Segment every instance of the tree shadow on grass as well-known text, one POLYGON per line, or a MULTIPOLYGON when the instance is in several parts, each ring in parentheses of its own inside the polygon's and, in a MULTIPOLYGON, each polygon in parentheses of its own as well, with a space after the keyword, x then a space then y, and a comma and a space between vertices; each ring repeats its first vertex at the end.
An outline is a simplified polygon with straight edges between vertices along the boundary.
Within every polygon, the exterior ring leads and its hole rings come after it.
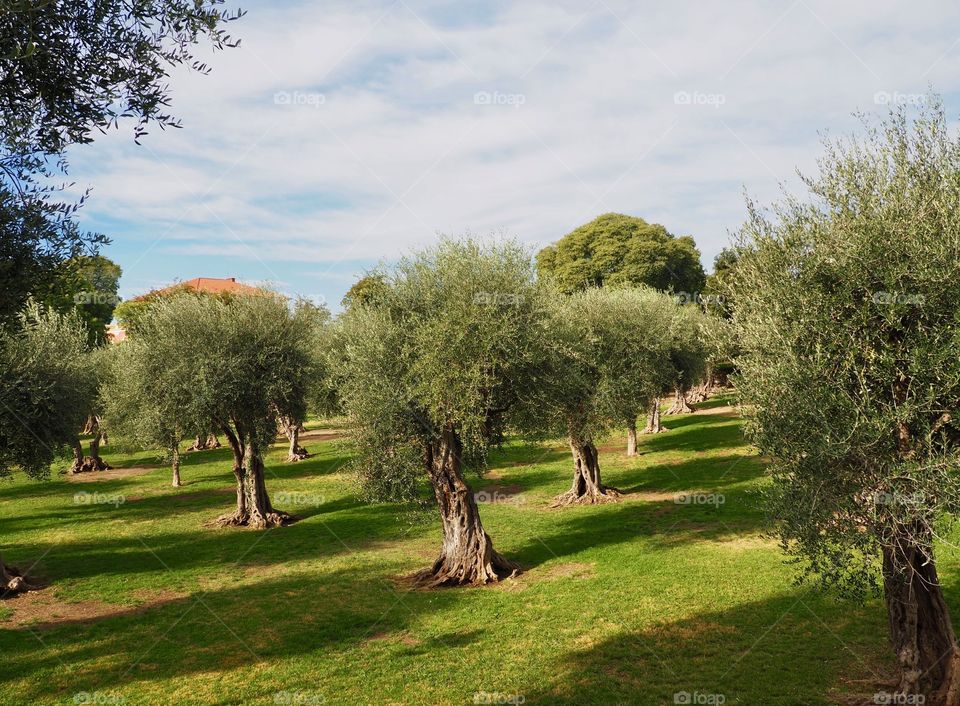
MULTIPOLYGON (((432 530, 433 526, 409 527, 397 522, 396 513, 388 506, 364 505, 354 498, 343 498, 309 508, 289 508, 301 520, 289 526, 267 530, 207 527, 188 531, 153 533, 142 539, 138 535, 106 538, 98 537, 60 542, 36 541, 20 541, 5 552, 5 558, 15 565, 31 566, 35 560, 39 560, 32 573, 53 583, 91 577, 126 577, 163 571, 168 567, 177 571, 194 571, 208 567, 231 566, 238 562, 268 565, 294 561, 318 559, 365 549, 386 542, 398 541, 432 530)), ((168 514, 169 508, 159 502, 170 498, 152 498, 152 513, 168 514)), ((121 506, 121 510, 89 508, 100 517, 109 518, 111 513, 126 511, 121 506)), ((143 518, 143 508, 137 509, 131 506, 129 518, 143 518)))
POLYGON ((728 610, 708 612, 677 621, 663 620, 645 628, 619 632, 583 649, 569 652, 558 660, 555 681, 548 690, 525 694, 528 703, 627 704, 722 703, 715 695, 723 695, 727 704, 762 704, 766 706, 825 705, 859 693, 863 704, 874 703, 873 694, 890 686, 893 662, 884 625, 883 609, 876 603, 860 606, 805 592, 796 591, 762 601, 742 604, 728 610))
MULTIPOLYGON (((457 592, 402 595, 405 607, 396 609, 397 591, 380 576, 381 567, 364 567, 330 571, 319 577, 275 574, 272 579, 165 600, 149 608, 119 608, 114 616, 93 620, 70 621, 43 628, 0 629, 0 646, 5 658, 0 664, 0 680, 6 683, 27 675, 59 670, 58 679, 31 679, 17 697, 21 703, 34 703, 42 699, 67 698, 78 692, 109 692, 133 682, 190 678, 194 675, 272 663, 279 659, 309 654, 323 657, 373 641, 396 640, 423 615, 448 608, 469 598, 457 592)), ((479 629, 470 634, 436 635, 426 636, 421 649, 467 648, 483 634, 479 629)), ((262 683, 264 692, 254 696, 268 699, 279 690, 305 688, 304 684, 278 684, 263 674, 252 682, 254 690, 262 683)), ((310 683, 322 685, 321 675, 311 674, 310 683)))

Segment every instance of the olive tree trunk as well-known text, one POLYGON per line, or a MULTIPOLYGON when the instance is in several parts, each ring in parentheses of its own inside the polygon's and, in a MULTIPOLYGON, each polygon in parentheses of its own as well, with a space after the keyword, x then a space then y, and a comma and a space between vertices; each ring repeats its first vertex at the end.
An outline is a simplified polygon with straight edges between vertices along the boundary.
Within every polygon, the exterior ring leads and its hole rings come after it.
POLYGON ((498 581, 516 574, 520 569, 495 551, 491 540, 483 528, 475 496, 461 473, 462 443, 453 428, 446 428, 428 443, 425 450, 425 463, 438 504, 442 520, 443 542, 440 554, 431 567, 414 575, 415 584, 425 587, 480 585, 498 581))
POLYGON ((552 507, 576 504, 592 504, 604 502, 613 502, 619 500, 620 492, 616 489, 602 485, 597 448, 592 440, 584 438, 572 425, 569 441, 574 463, 574 478, 570 490, 556 497, 552 507))
POLYGON ((180 474, 181 458, 180 460, 179 444, 174 443, 171 448, 172 481, 172 487, 180 487, 182 486, 180 474))
POLYGON ((39 586, 32 584, 22 571, 15 567, 4 563, 0 556, 0 598, 35 589, 39 586))
POLYGON ((67 471, 71 474, 75 474, 98 471, 108 470, 112 467, 102 459, 99 454, 99 449, 102 433, 98 430, 95 434, 90 443, 90 455, 86 457, 83 453, 83 449, 79 437, 75 438, 72 445, 73 451, 73 462, 67 471))
MULTIPOLYGON (((907 538, 885 549, 883 559, 885 599, 887 608, 891 640, 901 671, 897 694, 905 697, 923 695, 926 706, 957 706, 960 702, 960 651, 934 563, 923 551, 907 538)), ((905 699, 902 703, 922 703, 905 699)))
POLYGON ((675 394, 674 401, 670 408, 662 413, 666 415, 685 414, 694 412, 695 410, 688 402, 686 398, 686 390, 682 387, 677 387, 675 390, 675 394))
POLYGON ((648 415, 647 424, 643 432, 645 434, 653 434, 663 432, 667 430, 661 425, 661 418, 660 405, 661 401, 659 397, 655 397, 652 402, 648 415))
POLYGON ((192 445, 186 451, 195 451, 221 448, 222 445, 215 433, 210 433, 205 435, 203 434, 197 435, 192 445))
POLYGON ((637 436, 636 419, 634 418, 627 423, 627 441, 626 456, 637 456, 637 436))
POLYGON ((280 416, 280 423, 285 435, 289 441, 289 447, 287 459, 288 462, 296 462, 308 458, 309 455, 305 448, 299 444, 299 434, 303 425, 287 417, 280 416))

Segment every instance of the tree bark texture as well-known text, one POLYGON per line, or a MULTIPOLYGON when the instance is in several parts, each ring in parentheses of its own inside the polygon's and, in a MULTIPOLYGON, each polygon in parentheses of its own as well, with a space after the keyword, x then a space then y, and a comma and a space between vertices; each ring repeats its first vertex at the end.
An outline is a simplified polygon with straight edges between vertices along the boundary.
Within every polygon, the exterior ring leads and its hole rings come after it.
POLYGON ((670 408, 662 413, 666 415, 686 414, 694 412, 696 410, 687 402, 685 390, 681 387, 677 387, 675 391, 674 401, 670 408))
POLYGON ((446 428, 427 444, 425 451, 426 466, 437 500, 442 520, 443 542, 440 554, 431 567, 416 574, 413 579, 418 586, 432 588, 444 586, 483 585, 516 575, 520 569, 494 550, 492 541, 483 528, 475 496, 461 473, 462 444, 454 429, 446 428))
MULTIPOLYGON (((957 706, 960 702, 960 651, 934 563, 921 549, 906 539, 884 549, 883 560, 885 597, 891 640, 901 671, 897 694, 904 697, 924 695, 926 706, 957 706)), ((903 699, 902 703, 920 703, 903 699)))
POLYGON ((179 448, 179 444, 174 444, 171 448, 172 476, 172 487, 181 487, 182 484, 180 474, 180 470, 181 462, 179 448))
POLYGON ((569 441, 574 463, 574 478, 570 490, 556 497, 552 507, 557 507, 576 504, 592 504, 606 502, 615 502, 620 498, 620 492, 616 489, 602 485, 597 448, 593 441, 582 437, 575 427, 571 426, 569 441))
POLYGON ((647 424, 643 432, 645 434, 653 434, 663 432, 667 430, 661 425, 661 418, 660 405, 661 401, 659 397, 653 399, 648 416, 647 424))
POLYGON ((636 418, 629 420, 627 427, 627 441, 626 456, 637 456, 637 437, 636 418))
POLYGON ((280 423, 285 435, 289 441, 289 446, 287 460, 289 462, 296 462, 308 458, 309 454, 304 447, 299 444, 299 434, 302 429, 302 425, 286 417, 280 416, 280 423))

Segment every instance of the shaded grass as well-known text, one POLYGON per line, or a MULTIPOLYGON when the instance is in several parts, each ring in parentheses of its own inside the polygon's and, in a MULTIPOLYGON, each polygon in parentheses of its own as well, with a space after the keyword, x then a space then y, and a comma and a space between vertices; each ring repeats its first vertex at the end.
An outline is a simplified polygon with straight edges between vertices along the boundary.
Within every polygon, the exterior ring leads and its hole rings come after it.
MULTIPOLYGON (((478 694, 523 695, 528 703, 672 703, 676 692, 724 693, 728 704, 830 704, 844 694, 875 691, 891 667, 880 603, 853 606, 795 587, 775 543, 765 538, 755 490, 763 483, 763 466, 742 439, 737 417, 705 411, 664 420, 669 432, 640 439, 640 455, 628 460, 617 437, 600 444, 604 479, 629 493, 620 504, 550 509, 551 499, 568 487, 572 471, 569 451, 561 444, 508 444, 493 454, 488 474, 470 480, 476 489, 510 488, 480 508, 497 548, 527 569, 519 578, 485 589, 406 591, 394 580, 430 563, 439 547, 439 522, 413 518, 399 506, 363 504, 344 465, 350 450, 344 441, 306 442, 314 457, 296 464, 283 463, 284 444, 275 445, 268 458, 268 486, 277 506, 302 518, 292 526, 261 532, 203 526, 233 504, 229 451, 213 450, 185 455, 184 488, 170 488, 168 468, 142 475, 80 484, 58 476, 40 483, 19 479, 0 487, 0 532, 5 558, 49 579, 45 594, 76 607, 107 604, 107 616, 19 624, 21 598, 0 603, 0 703, 69 703, 78 692, 125 698, 127 703, 274 704, 278 693, 309 703, 463 704, 478 694), (124 496, 120 504, 75 504, 77 491, 124 496), (681 504, 674 499, 694 492, 724 497, 721 504, 681 504)), ((117 453, 107 446, 105 457, 116 467, 142 466, 157 455, 117 453)), ((941 571, 949 589, 957 577, 958 556, 945 551, 941 571)))

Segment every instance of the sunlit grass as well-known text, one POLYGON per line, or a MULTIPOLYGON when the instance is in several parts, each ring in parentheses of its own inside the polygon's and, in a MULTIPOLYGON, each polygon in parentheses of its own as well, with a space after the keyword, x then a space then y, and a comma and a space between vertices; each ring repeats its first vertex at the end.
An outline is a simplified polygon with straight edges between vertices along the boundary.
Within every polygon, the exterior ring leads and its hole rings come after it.
MULTIPOLYGON (((411 592, 394 580, 430 563, 439 546, 439 523, 391 505, 364 505, 344 464, 350 454, 345 442, 305 440, 312 459, 287 465, 284 444, 275 445, 268 459, 268 486, 276 505, 303 518, 292 526, 262 532, 204 526, 234 503, 229 451, 225 449, 185 454, 182 489, 169 487, 169 469, 80 483, 55 475, 45 483, 22 479, 0 486, 0 532, 5 559, 49 580, 45 591, 0 603, 0 703, 72 703, 78 692, 125 699, 128 704, 207 703, 311 703, 464 704, 485 696, 523 696, 527 703, 673 703, 675 693, 723 694, 729 704, 830 704, 842 694, 871 693, 891 671, 882 606, 876 600, 861 608, 792 585, 793 572, 765 530, 755 491, 763 481, 762 465, 740 436, 740 419, 722 410, 722 398, 695 415, 663 418, 669 432, 641 439, 638 457, 624 456, 625 439, 614 437, 600 444, 604 481, 628 493, 620 504, 550 509, 550 501, 571 483, 570 453, 561 443, 538 446, 512 442, 494 454, 488 473, 470 480, 485 501, 480 512, 497 548, 526 569, 518 578, 490 588, 411 592), (80 491, 111 502, 77 503, 80 491)), ((157 453, 123 453, 107 446, 105 456, 114 467, 159 464, 157 453)), ((944 554, 941 571, 949 590, 957 577, 958 555, 944 554)))

